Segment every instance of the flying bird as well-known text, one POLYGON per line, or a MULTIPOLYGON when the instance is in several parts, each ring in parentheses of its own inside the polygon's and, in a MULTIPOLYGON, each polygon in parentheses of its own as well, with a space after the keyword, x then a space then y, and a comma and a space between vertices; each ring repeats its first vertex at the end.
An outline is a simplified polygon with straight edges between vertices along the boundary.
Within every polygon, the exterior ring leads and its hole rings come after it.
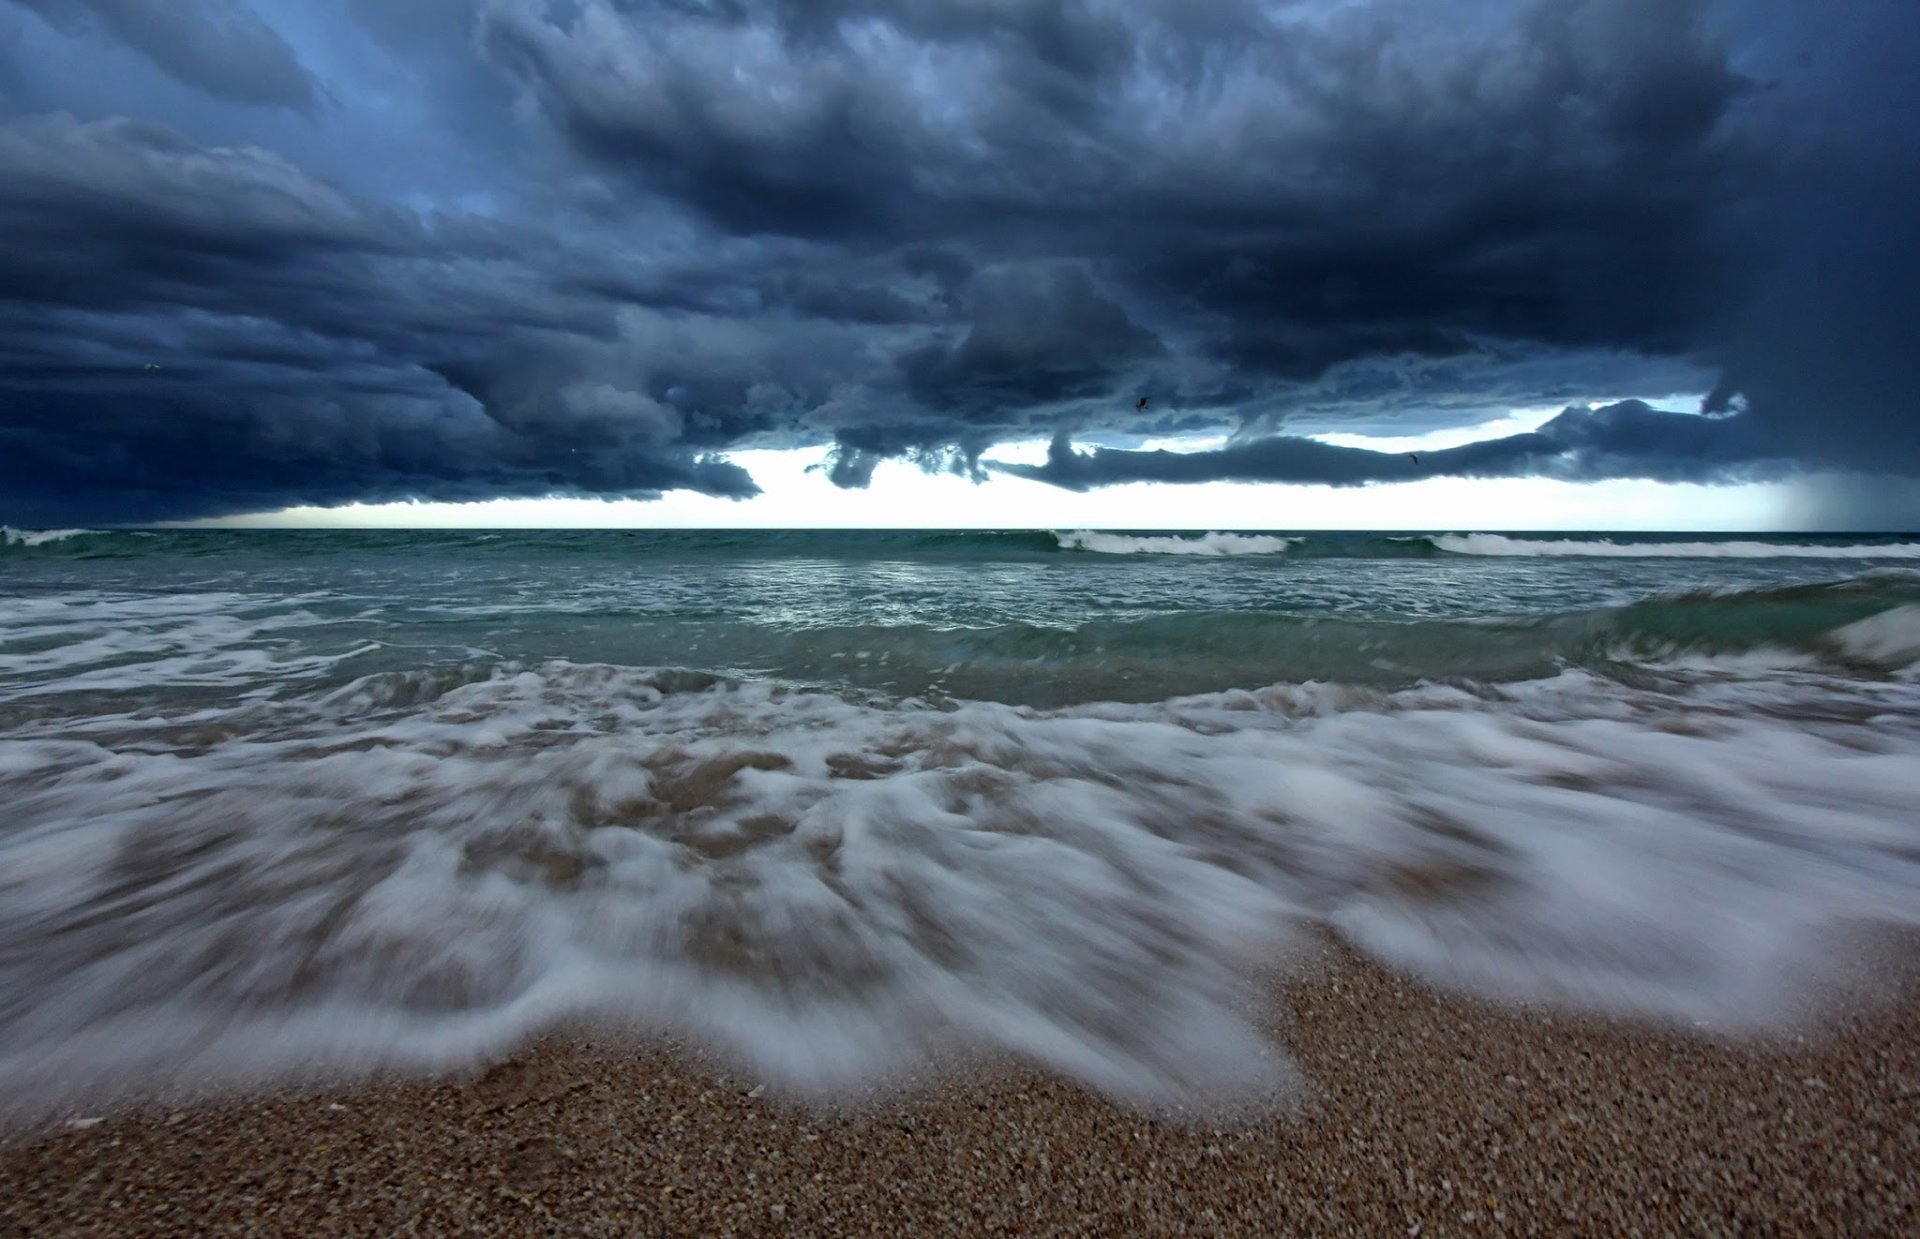
POLYGON ((1143 396, 1137 402, 1135 407, 1137 412, 1143 411, 1148 407, 1149 399, 1143 396))
POLYGON ((1417 454, 1413 453, 1407 453, 1408 458, 1417 466, 1419 463, 1419 458, 1417 454))
POLYGON ((145 363, 144 370, 148 372, 153 372, 161 370, 161 366, 155 363, 145 363))

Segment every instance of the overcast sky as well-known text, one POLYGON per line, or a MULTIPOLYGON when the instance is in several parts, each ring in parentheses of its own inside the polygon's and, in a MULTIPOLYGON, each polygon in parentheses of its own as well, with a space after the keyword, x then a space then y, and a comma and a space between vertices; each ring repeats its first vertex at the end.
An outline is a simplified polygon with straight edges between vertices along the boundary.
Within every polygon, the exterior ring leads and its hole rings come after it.
POLYGON ((1594 524, 1640 495, 1724 528, 1725 494, 1764 501, 1805 524, 1863 528, 1920 524, 1920 74, 1920 2, 1905 0, 704 0, 0 0, 0 522, 15 525, 138 523, 405 501, 661 500, 651 513, 774 512, 775 490, 838 524, 899 524, 914 481, 976 498, 980 525, 1019 511, 1140 515, 1125 525, 1246 525, 1223 495, 1321 498, 1343 513, 1354 497, 1593 496, 1594 524))

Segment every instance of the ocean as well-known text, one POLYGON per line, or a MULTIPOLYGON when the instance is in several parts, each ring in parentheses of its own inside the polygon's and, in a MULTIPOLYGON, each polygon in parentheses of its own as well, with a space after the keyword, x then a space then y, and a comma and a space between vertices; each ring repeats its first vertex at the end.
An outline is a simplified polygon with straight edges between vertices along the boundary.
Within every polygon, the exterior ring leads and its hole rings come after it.
POLYGON ((796 1097, 843 1099, 981 1056, 1034 1063, 1131 1105, 1208 1108, 1286 1095, 1294 1073, 1272 1027, 1272 976, 1322 935, 1443 990, 1740 1036, 1806 1018, 1858 934, 1920 921, 1920 537, 1216 532, 6 531, 0 534, 0 1095, 14 1115, 147 1091, 472 1067, 549 1030, 594 1027, 683 1040, 796 1097))

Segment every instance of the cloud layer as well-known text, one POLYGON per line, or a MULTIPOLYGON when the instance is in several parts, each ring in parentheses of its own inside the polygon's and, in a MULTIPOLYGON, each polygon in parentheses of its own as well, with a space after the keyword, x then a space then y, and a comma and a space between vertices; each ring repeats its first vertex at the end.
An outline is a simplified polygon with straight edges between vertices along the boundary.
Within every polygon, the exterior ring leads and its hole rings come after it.
POLYGON ((1054 438, 1046 465, 993 467, 1070 487, 1227 477, 1354 484, 1436 474, 1732 480, 1832 465, 1920 475, 1920 432, 1906 406, 1920 367, 1902 335, 1920 316, 1920 266, 1909 222, 1920 208, 1909 62, 1920 20, 1899 0, 1864 2, 1819 27, 1786 0, 1477 0, 1469 4, 927 0, 424 0, 416 5, 35 0, 1 13, 0 189, 0 521, 149 521, 358 500, 755 492, 729 448, 819 444, 839 484, 860 487, 890 455, 983 475, 1000 441, 1054 438), (1569 408, 1535 433, 1406 458, 1313 442, 1319 431, 1401 434, 1476 423, 1518 405, 1569 408), (1193 432, 1233 436, 1219 452, 1148 454, 1128 445, 1193 432), (1618 399, 1713 388, 1712 418, 1618 399))
POLYGON ((1623 478, 1678 482, 1764 480, 1791 472, 1792 462, 1771 454, 1748 417, 1706 416, 1657 410, 1632 399, 1601 408, 1569 408, 1536 430, 1423 453, 1366 450, 1282 435, 1263 437, 1215 450, 1178 452, 1096 448, 1087 453, 1074 450, 1066 434, 1055 437, 1043 466, 988 462, 989 469, 1078 491, 1127 482, 1241 481, 1350 486, 1437 476, 1492 477, 1543 476, 1578 482, 1623 478))

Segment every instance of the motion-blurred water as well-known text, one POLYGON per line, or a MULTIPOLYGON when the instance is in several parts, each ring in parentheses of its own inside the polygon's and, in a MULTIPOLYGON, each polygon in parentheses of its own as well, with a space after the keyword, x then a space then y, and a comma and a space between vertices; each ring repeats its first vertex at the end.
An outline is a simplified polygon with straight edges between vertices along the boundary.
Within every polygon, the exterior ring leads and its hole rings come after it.
POLYGON ((1261 1037, 1256 976, 1303 927, 1321 926, 1393 967, 1480 992, 1743 1029, 1779 1020, 1824 962, 1830 928, 1920 918, 1920 542, 1896 538, 1016 533, 225 533, 6 531, 0 544, 0 1083, 16 1113, 117 1087, 470 1063, 558 1022, 580 1018, 691 1036, 800 1093, 858 1088, 956 1051, 1011 1051, 1135 1102, 1244 1102, 1284 1083, 1285 1053, 1261 1037))

